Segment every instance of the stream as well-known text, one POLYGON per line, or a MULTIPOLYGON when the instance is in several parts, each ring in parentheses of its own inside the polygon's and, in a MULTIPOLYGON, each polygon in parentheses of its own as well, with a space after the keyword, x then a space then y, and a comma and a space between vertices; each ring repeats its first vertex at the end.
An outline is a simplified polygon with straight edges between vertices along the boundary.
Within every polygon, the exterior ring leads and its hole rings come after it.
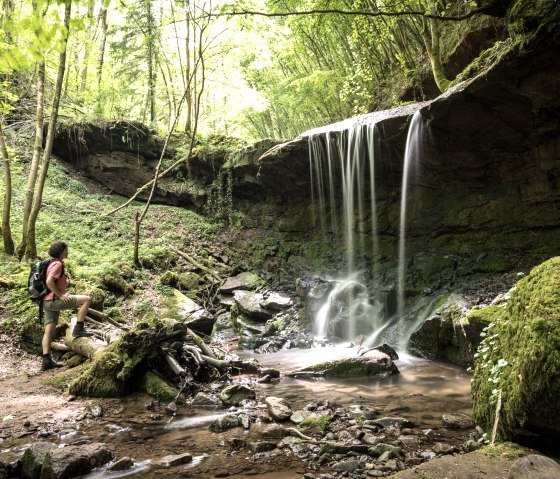
MULTIPOLYGON (((248 449, 229 451, 228 444, 235 437, 247 442, 259 440, 259 430, 269 425, 266 421, 253 423, 249 429, 237 428, 219 433, 210 432, 208 426, 213 420, 227 412, 238 411, 243 408, 220 409, 179 406, 176 416, 168 417, 163 407, 154 411, 147 408, 146 397, 138 395, 137 401, 128 402, 127 407, 112 413, 108 410, 102 418, 84 420, 78 427, 59 432, 58 443, 79 444, 86 441, 105 442, 115 454, 116 458, 127 456, 133 459, 135 464, 131 469, 111 472, 102 467, 83 477, 90 479, 108 479, 126 477, 213 477, 216 472, 225 469, 231 477, 266 477, 272 479, 301 478, 305 469, 304 463, 297 473, 293 470, 269 470, 262 476, 262 470, 248 472, 241 465, 253 455, 248 449), (157 461, 167 455, 180 454, 190 452, 194 458, 187 464, 170 468, 158 466, 157 461)), ((331 401, 347 408, 364 406, 377 408, 382 416, 401 416, 413 420, 419 429, 434 429, 442 441, 453 444, 455 437, 459 441, 464 440, 464 433, 442 428, 442 413, 471 413, 470 375, 461 369, 449 365, 415 357, 399 351, 400 359, 395 361, 402 374, 386 377, 303 380, 284 377, 276 382, 261 384, 248 377, 233 378, 240 381, 251 381, 256 390, 259 403, 251 413, 252 417, 269 417, 263 403, 265 396, 285 397, 294 411, 311 402, 331 401)), ((256 356, 262 366, 277 368, 284 372, 313 363, 356 355, 356 348, 327 346, 306 350, 283 350, 276 353, 256 356)), ((16 448, 2 451, 4 457, 20 455, 24 448, 21 444, 16 448)), ((253 352, 238 353, 245 358, 252 357, 253 352)))

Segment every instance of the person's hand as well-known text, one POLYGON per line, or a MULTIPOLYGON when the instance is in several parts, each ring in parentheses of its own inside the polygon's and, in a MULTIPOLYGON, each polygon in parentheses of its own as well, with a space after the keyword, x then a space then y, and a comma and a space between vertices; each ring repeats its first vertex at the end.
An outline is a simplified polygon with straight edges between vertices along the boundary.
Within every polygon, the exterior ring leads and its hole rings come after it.
POLYGON ((67 304, 71 302, 71 299, 69 295, 67 294, 65 294, 60 297, 60 298, 63 302, 67 304))

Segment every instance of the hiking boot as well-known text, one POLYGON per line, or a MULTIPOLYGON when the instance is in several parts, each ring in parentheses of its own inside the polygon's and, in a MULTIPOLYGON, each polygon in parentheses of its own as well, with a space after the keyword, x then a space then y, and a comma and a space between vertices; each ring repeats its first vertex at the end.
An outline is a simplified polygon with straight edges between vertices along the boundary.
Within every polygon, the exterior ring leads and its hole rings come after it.
POLYGON ((42 357, 42 361, 41 370, 44 371, 57 368, 63 367, 63 364, 58 363, 54 361, 50 355, 45 355, 42 357))
POLYGON ((88 337, 92 336, 92 333, 85 331, 85 327, 83 322, 77 322, 72 332, 72 337, 76 338, 81 337, 88 337))

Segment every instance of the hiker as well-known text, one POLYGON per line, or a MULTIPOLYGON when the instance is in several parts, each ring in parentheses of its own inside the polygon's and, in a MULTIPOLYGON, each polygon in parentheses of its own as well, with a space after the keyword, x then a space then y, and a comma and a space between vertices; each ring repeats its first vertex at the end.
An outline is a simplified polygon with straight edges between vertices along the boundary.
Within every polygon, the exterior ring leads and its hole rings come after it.
POLYGON ((72 337, 85 337, 93 335, 86 331, 84 325, 84 321, 91 302, 91 297, 83 295, 67 295, 67 277, 64 271, 64 261, 68 256, 68 247, 66 243, 62 241, 56 241, 50 245, 48 252, 53 260, 48 266, 46 274, 46 281, 49 291, 43 298, 44 323, 45 327, 42 342, 42 370, 46 370, 63 366, 52 360, 51 353, 51 343, 53 339, 60 314, 60 311, 65 310, 78 308, 77 318, 77 322, 72 332, 72 337))

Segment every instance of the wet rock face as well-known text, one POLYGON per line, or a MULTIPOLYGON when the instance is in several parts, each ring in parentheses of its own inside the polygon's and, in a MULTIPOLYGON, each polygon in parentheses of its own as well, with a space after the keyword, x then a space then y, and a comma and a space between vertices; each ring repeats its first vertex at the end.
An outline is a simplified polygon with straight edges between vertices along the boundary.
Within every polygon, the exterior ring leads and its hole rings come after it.
POLYGON ((550 458, 540 455, 532 454, 519 459, 513 464, 508 473, 508 479, 560 479, 560 465, 550 458))

